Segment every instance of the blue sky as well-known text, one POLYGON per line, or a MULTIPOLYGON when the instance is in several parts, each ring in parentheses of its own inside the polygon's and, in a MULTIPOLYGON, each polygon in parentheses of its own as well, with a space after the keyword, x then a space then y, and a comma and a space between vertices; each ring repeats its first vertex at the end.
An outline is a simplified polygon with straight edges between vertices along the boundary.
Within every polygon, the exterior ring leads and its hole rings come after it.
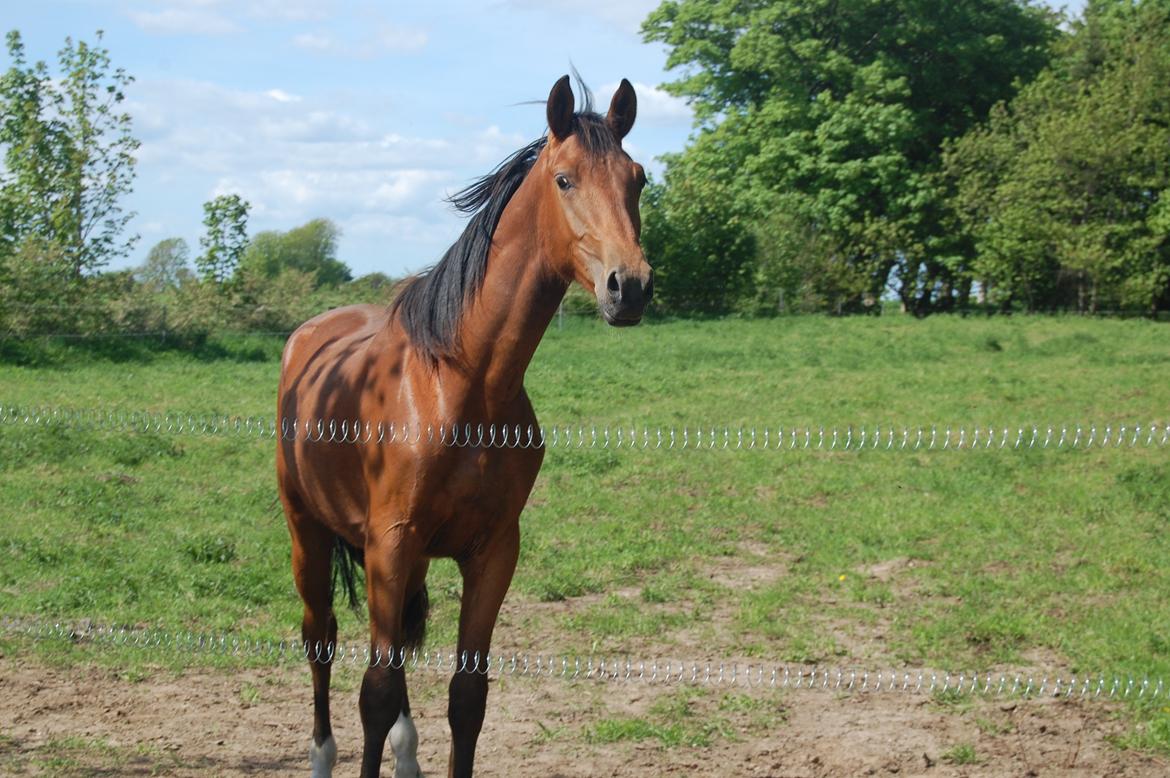
MULTIPOLYGON (((203 202, 218 194, 239 193, 252 204, 249 230, 290 229, 318 216, 332 219, 343 231, 338 255, 359 275, 377 270, 395 276, 421 269, 436 260, 464 225, 442 200, 544 130, 544 107, 520 102, 544 99, 555 80, 574 64, 596 93, 602 111, 621 77, 631 79, 639 95, 639 117, 625 148, 654 172, 656 156, 683 148, 692 126, 688 107, 656 88, 668 79, 663 48, 642 43, 637 26, 659 0, 455 0, 451 2, 344 2, 340 0, 44 0, 6 5, 3 26, 21 31, 30 59, 53 60, 66 35, 88 40, 101 28, 114 62, 137 78, 128 95, 136 136, 142 139, 134 193, 124 204, 137 213, 130 229, 142 236, 137 248, 118 266, 139 264, 157 240, 182 236, 197 253, 203 202)), ((1075 12, 1084 0, 1066 3, 1075 12)))

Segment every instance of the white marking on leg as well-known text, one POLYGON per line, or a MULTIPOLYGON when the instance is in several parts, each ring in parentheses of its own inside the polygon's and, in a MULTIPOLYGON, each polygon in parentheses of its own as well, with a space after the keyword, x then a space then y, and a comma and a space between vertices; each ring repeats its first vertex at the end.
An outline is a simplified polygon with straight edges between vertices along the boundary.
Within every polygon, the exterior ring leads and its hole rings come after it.
POLYGON ((337 749, 334 739, 331 734, 319 747, 313 740, 310 746, 311 778, 331 778, 333 768, 337 761, 337 749))
POLYGON ((423 778, 417 759, 418 739, 417 731, 410 716, 402 711, 390 732, 389 738, 396 761, 394 776, 398 778, 423 778))

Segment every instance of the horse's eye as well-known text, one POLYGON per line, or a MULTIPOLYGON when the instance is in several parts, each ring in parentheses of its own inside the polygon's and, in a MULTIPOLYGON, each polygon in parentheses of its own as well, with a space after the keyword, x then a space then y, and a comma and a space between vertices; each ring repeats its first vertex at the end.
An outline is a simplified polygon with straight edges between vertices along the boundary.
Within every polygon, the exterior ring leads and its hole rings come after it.
POLYGON ((564 191, 569 189, 573 186, 568 177, 563 174, 556 174, 555 179, 556 183, 560 189, 564 191))

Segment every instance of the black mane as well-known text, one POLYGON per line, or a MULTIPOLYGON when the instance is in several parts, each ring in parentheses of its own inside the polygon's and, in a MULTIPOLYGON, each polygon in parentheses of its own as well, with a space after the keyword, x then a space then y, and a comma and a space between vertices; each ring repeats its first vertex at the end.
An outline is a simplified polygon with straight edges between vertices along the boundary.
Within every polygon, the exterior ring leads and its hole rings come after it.
MULTIPOLYGON (((470 221, 462 234, 433 267, 408 281, 392 304, 392 316, 397 316, 416 348, 432 362, 451 355, 457 347, 458 327, 466 307, 481 288, 495 230, 506 206, 523 181, 547 142, 547 137, 541 137, 512 154, 490 173, 448 199, 459 212, 471 214, 470 221)), ((602 116, 593 112, 590 96, 586 90, 585 110, 574 116, 573 132, 589 156, 603 156, 621 146, 602 116)))

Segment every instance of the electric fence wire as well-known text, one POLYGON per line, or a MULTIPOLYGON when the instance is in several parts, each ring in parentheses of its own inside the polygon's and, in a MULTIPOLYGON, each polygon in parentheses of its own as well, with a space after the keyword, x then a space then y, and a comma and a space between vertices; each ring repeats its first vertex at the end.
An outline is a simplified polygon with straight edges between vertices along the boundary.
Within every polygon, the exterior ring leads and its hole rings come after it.
POLYGON ((1166 448, 1170 445, 1170 422, 1104 424, 925 426, 723 426, 703 424, 678 428, 642 425, 526 425, 499 423, 457 422, 435 424, 347 419, 267 418, 209 414, 196 414, 10 405, 0 405, 0 425, 194 436, 229 436, 329 444, 434 446, 509 449, 719 450, 750 451, 907 451, 1166 448))
POLYGON ((23 639, 63 641, 83 646, 134 649, 157 655, 230 657, 275 665, 304 662, 365 668, 379 666, 414 672, 481 675, 491 678, 557 679, 567 682, 589 682, 730 688, 814 690, 848 693, 946 694, 990 698, 1056 698, 1117 701, 1128 700, 1164 701, 1170 693, 1163 680, 1099 674, 973 673, 948 673, 923 670, 869 670, 783 665, 754 664, 712 660, 704 661, 518 653, 494 654, 412 649, 376 649, 366 646, 252 639, 228 633, 206 634, 96 626, 86 621, 75 627, 59 622, 40 622, 0 617, 0 633, 23 639))

